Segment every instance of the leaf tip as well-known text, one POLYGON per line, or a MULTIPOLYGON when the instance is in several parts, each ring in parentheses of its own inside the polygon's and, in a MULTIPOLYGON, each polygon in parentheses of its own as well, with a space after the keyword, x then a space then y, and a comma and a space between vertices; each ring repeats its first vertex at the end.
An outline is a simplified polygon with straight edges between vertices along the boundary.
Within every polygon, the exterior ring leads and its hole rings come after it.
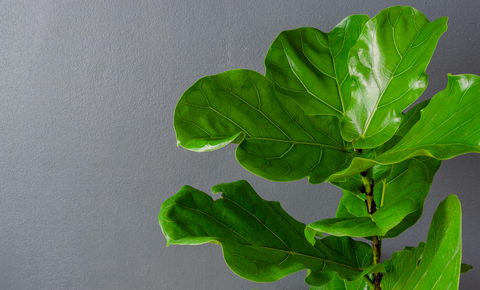
POLYGON ((450 196, 449 194, 445 200, 448 202, 451 202, 460 203, 460 202, 457 195, 453 194, 450 194, 450 196))
POLYGON ((317 232, 309 227, 307 226, 304 231, 305 238, 306 238, 309 243, 313 246, 315 245, 316 241, 316 240, 315 236, 317 235, 321 237, 323 237, 323 233, 319 232, 317 232))
POLYGON ((471 265, 462 263, 461 266, 461 274, 467 273, 469 271, 473 269, 473 266, 471 265))
POLYGON ((217 185, 216 185, 211 188, 211 192, 214 194, 222 193, 223 191, 220 186, 221 184, 217 185))

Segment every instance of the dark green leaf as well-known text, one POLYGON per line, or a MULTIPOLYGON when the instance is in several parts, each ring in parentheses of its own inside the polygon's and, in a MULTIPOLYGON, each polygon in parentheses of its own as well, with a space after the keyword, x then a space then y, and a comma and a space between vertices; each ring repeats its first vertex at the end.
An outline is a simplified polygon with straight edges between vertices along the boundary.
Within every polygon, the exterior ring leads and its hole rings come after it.
POLYGON ((423 210, 423 205, 431 184, 433 175, 440 165, 440 161, 428 157, 426 160, 412 159, 393 165, 390 175, 385 179, 375 184, 374 193, 377 210, 370 216, 367 212, 365 202, 365 194, 358 195, 345 191, 337 212, 336 218, 322 220, 308 225, 306 231, 307 238, 312 242, 315 235, 321 235, 324 231, 330 235, 360 237, 380 236, 380 238, 393 238, 415 224, 420 217, 423 210))
POLYGON ((327 284, 322 286, 314 286, 310 287, 310 290, 369 290, 369 288, 366 280, 361 278, 357 280, 353 281, 348 281, 342 280, 337 276, 339 275, 335 275, 331 281, 327 284))
POLYGON ((417 99, 423 92, 427 86, 428 78, 425 71, 440 37, 447 28, 447 18, 442 18, 430 23, 423 14, 414 8, 395 6, 382 11, 368 22, 362 32, 357 42, 350 51, 349 58, 349 70, 354 83, 350 105, 342 121, 342 135, 346 141, 354 141, 354 148, 374 148, 388 141, 398 129, 402 118, 401 112, 417 99))
POLYGON ((466 273, 472 269, 473 269, 473 266, 471 265, 462 263, 461 266, 461 274, 462 274, 466 273))
POLYGON ((308 114, 334 115, 341 119, 350 102, 351 87, 352 83, 348 70, 348 53, 350 49, 356 42, 364 25, 370 18, 365 15, 353 15, 346 18, 341 22, 329 33, 325 33, 313 28, 301 28, 282 32, 274 41, 267 54, 265 62, 266 68, 266 76, 274 82, 277 90, 295 100, 304 110, 308 114))
POLYGON ((383 277, 381 284, 382 290, 420 290, 427 289, 431 290, 448 289, 458 289, 461 266, 461 207, 457 197, 453 195, 449 195, 445 200, 441 202, 434 215, 428 235, 426 244, 422 243, 416 248, 406 248, 400 252, 395 252, 390 260, 384 262, 387 272, 383 277))
POLYGON ((248 70, 234 70, 220 74, 202 78, 186 91, 178 103, 175 111, 174 122, 179 146, 194 151, 209 151, 221 148, 232 142, 240 143, 236 151, 236 158, 242 166, 253 173, 270 180, 279 181, 290 181, 308 177, 311 183, 321 183, 330 175, 338 170, 348 158, 339 131, 339 120, 332 116, 306 116, 299 106, 291 100, 277 93, 274 89, 273 83, 259 73, 248 70))
POLYGON ((395 163, 412 157, 421 155, 432 157, 439 159, 448 159, 458 155, 473 152, 480 153, 480 77, 473 75, 459 75, 455 76, 449 75, 447 88, 434 96, 428 105, 423 110, 420 119, 396 146, 377 157, 375 160, 381 163, 395 163))
POLYGON ((258 282, 272 282, 292 273, 305 269, 310 270, 305 282, 313 286, 320 286, 329 282, 336 272, 341 279, 355 280, 372 271, 383 272, 383 265, 370 265, 372 260, 372 251, 369 245, 349 238, 328 237, 320 240, 313 247, 303 236, 305 225, 295 220, 283 210, 278 202, 266 201, 259 197, 245 180, 217 185, 211 190, 215 193, 222 192, 222 197, 215 201, 207 194, 188 186, 183 187, 177 194, 163 203, 160 212, 159 221, 168 244, 198 245, 209 242, 222 245, 226 263, 235 273, 247 279, 258 282))

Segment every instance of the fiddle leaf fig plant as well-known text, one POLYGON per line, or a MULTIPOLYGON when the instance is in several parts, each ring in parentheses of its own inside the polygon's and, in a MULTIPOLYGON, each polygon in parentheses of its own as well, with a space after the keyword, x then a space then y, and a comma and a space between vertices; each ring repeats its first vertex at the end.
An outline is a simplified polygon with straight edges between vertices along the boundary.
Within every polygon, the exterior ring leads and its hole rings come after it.
POLYGON ((313 290, 350 289, 458 289, 460 275, 473 267, 461 263, 461 208, 457 197, 451 194, 439 205, 434 215, 426 241, 415 248, 407 247, 381 263, 382 240, 396 237, 414 225, 422 215, 424 203, 441 162, 461 154, 480 152, 480 77, 471 74, 449 75, 446 89, 408 109, 422 94, 428 83, 426 70, 440 37, 447 29, 447 17, 431 22, 419 11, 411 7, 396 6, 384 10, 371 19, 365 15, 355 15, 345 18, 328 34, 314 28, 301 28, 280 33, 270 48, 265 59, 266 75, 245 69, 237 69, 199 79, 182 95, 175 109, 174 122, 178 145, 192 151, 203 152, 217 150, 232 143, 237 144, 236 158, 243 167, 254 174, 272 181, 292 181, 307 178, 310 183, 317 184, 326 181, 342 189, 343 194, 335 217, 306 225, 296 220, 283 210, 279 202, 263 200, 245 180, 215 185, 211 191, 222 196, 216 200, 198 189, 186 186, 162 204, 159 216, 160 225, 169 245, 195 245, 210 243, 221 245, 226 264, 239 276, 257 282, 273 282, 299 270, 308 270, 305 281, 313 290), (366 242, 351 238, 364 238, 366 242))

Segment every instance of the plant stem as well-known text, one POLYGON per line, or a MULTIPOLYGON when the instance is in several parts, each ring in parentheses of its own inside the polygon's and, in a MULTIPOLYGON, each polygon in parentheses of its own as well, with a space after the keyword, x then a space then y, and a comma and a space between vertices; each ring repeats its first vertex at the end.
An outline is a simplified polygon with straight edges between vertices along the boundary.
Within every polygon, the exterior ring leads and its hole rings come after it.
MULTIPOLYGON (((381 241, 378 240, 378 236, 374 236, 372 237, 373 243, 372 241, 373 257, 373 263, 376 264, 380 263, 381 251, 381 241)), ((381 288, 380 283, 383 275, 380 273, 375 273, 373 274, 374 278, 373 282, 375 287, 374 289, 377 290, 381 290, 381 288)))
MULTIPOLYGON (((374 182, 372 179, 371 181, 366 177, 368 176, 367 172, 361 172, 362 179, 364 186, 364 190, 366 194, 366 201, 367 211, 370 216, 376 211, 376 205, 374 199, 374 182)), ((378 238, 378 236, 372 236, 373 263, 376 264, 380 263, 381 253, 381 242, 378 238)), ((373 282, 375 290, 381 290, 380 283, 383 275, 380 273, 374 273, 373 275, 374 279, 373 282)))
POLYGON ((373 241, 372 243, 373 253, 373 260, 374 264, 376 264, 380 263, 381 251, 381 241, 378 240, 378 236, 374 236, 372 237, 373 241))

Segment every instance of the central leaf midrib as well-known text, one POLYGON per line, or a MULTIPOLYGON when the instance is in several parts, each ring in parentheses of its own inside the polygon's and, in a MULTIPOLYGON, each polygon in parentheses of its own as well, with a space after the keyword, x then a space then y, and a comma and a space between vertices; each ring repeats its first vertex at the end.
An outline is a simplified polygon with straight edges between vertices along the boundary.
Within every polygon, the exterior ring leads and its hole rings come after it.
MULTIPOLYGON (((327 262, 339 265, 353 269, 358 270, 357 268, 351 266, 347 266, 341 263, 335 262, 332 261, 325 258, 322 258, 313 256, 292 251, 292 249, 279 237, 270 230, 264 223, 260 221, 256 215, 249 211, 239 204, 235 202, 231 199, 225 196, 224 197, 225 199, 231 202, 252 216, 268 230, 279 240, 286 246, 289 251, 288 251, 261 246, 257 246, 258 247, 285 252, 290 254, 303 256, 318 259, 327 262)), ((286 224, 293 228, 288 221, 285 220, 268 202, 266 204, 273 210, 283 219, 286 224)), ((314 249, 323 255, 324 255, 321 251, 313 246, 314 249)), ((301 237, 310 245, 302 235, 296 233, 301 237)), ((252 199, 253 204, 254 203, 255 206, 255 204, 252 199)), ((294 228, 295 232, 297 231, 294 228)))
POLYGON ((330 260, 310 255, 292 251, 288 251, 279 249, 262 246, 253 245, 246 245, 244 246, 251 247, 255 247, 274 251, 278 251, 286 253, 293 255, 296 255, 305 257, 313 259, 320 260, 326 263, 336 264, 337 265, 351 269, 362 273, 363 269, 344 264, 330 260))
MULTIPOLYGON (((318 143, 314 143, 295 141, 267 116, 265 114, 262 110, 253 106, 242 98, 236 95, 233 91, 229 91, 221 87, 212 80, 209 80, 221 90, 231 95, 240 100, 259 113, 274 126, 289 140, 273 139, 271 140, 274 141, 286 142, 288 143, 309 145, 326 147, 343 151, 345 151, 343 147, 335 147, 335 146, 318 143)), ((250 133, 230 118, 222 114, 213 108, 210 104, 201 86, 200 86, 199 90, 202 91, 203 95, 207 99, 208 107, 204 107, 210 109, 214 111, 214 112, 230 121, 238 127, 243 131, 250 137, 245 139, 254 139, 267 140, 270 138, 258 138, 252 137, 250 133)), ((276 100, 280 106, 284 111, 300 129, 314 141, 315 141, 303 128, 302 126, 292 119, 288 112, 278 100, 276 100)), ((242 74, 252 85, 257 91, 256 85, 246 74, 242 74)), ((186 103, 187 106, 192 104, 186 103)), ((228 80, 228 75, 226 76, 227 80, 228 80)), ((330 138, 332 137, 326 136, 330 138)))
MULTIPOLYGON (((248 245, 246 246, 258 247, 288 253, 293 255, 297 255, 315 259, 321 260, 327 263, 331 263, 339 265, 356 270, 361 272, 361 269, 357 268, 337 262, 326 259, 297 252, 292 251, 290 247, 279 237, 275 234, 274 234, 277 239, 281 241, 285 245, 289 251, 273 248, 262 246, 255 245, 249 241, 253 245, 248 245)), ((273 234, 273 233, 264 223, 260 221, 256 215, 249 211, 239 204, 235 202, 231 199, 225 196, 222 197, 224 198, 243 210, 253 217, 267 229, 273 234)), ((269 203, 266 203, 269 207, 273 209, 284 221, 287 225, 291 226, 289 222, 284 219, 269 203)), ((317 251, 323 255, 319 249, 312 247, 317 251)), ((252 199, 253 204, 255 204, 252 199)), ((247 195, 249 196, 247 191, 247 195)))
MULTIPOLYGON (((246 137, 243 139, 248 140, 261 140, 266 141, 279 142, 302 145, 315 146, 320 147, 324 147, 337 150, 344 152, 348 152, 344 148, 331 145, 329 145, 321 143, 314 143, 306 142, 291 140, 276 139, 272 138, 252 137, 246 137)), ((219 140, 227 138, 231 138, 233 136, 213 136, 207 138, 203 137, 195 138, 190 138, 189 141, 194 140, 206 140, 204 139, 213 140, 219 140)), ((239 133, 247 133, 243 131, 239 133)))
MULTIPOLYGON (((290 251, 292 251, 290 247, 277 235, 268 227, 267 226, 264 222, 260 221, 258 217, 254 214, 249 211, 242 206, 231 199, 225 196, 224 197, 224 198, 232 203, 249 214, 253 217, 261 224, 272 234, 280 241, 283 243, 286 248, 290 251)), ((255 204, 252 199, 253 206, 255 206, 255 204)), ((248 196, 248 191, 247 194, 248 196)))
MULTIPOLYGON (((418 32, 418 33, 413 41, 412 41, 404 55, 396 66, 394 71, 387 84, 383 90, 380 96, 377 100, 373 111, 370 115, 367 121, 367 123, 363 132, 360 136, 361 138, 365 138, 365 135, 368 130, 369 127, 371 122, 380 102, 390 83, 395 76, 395 74, 398 68, 403 61, 410 50, 413 44, 426 26, 429 24, 427 22, 418 32)), ((375 69, 371 69, 375 72, 376 74, 375 69)), ((380 84, 378 84, 379 86, 380 88, 380 84)), ((392 36, 395 37, 395 35, 392 36)))
MULTIPOLYGON (((251 244, 242 244, 238 242, 231 240, 231 241, 247 247, 254 247, 287 253, 292 255, 296 255, 323 261, 326 263, 336 264, 337 265, 352 269, 361 273, 363 269, 356 267, 344 264, 323 258, 318 257, 289 250, 290 251, 280 249, 263 246, 256 245, 251 242, 244 237, 239 235, 244 239, 251 244)), ((217 222, 221 224, 238 235, 238 233, 226 225, 222 222, 208 214, 198 208, 192 208, 176 202, 173 202, 171 206, 177 205, 185 208, 191 210, 197 211, 212 219, 217 222)), ((230 240, 222 237, 211 237, 214 239, 221 239, 230 240)), ((243 207, 233 202, 231 202, 238 206, 246 211, 243 207)), ((227 198, 229 201, 233 201, 231 199, 227 198)), ((287 246, 288 250, 291 248, 287 246)), ((318 251, 320 250, 314 248, 318 251)), ((253 214, 247 211, 248 213, 253 214)))
POLYGON ((325 147, 338 150, 341 151, 347 152, 344 148, 332 146, 333 145, 328 145, 320 143, 314 143, 298 141, 290 140, 274 139, 270 138, 252 137, 246 137, 245 139, 263 140, 268 141, 280 142, 296 144, 304 145, 317 146, 321 147, 325 147))
MULTIPOLYGON (((338 56, 343 48, 345 42, 346 36, 346 28, 348 24, 348 20, 345 26, 345 31, 344 33, 342 46, 338 53, 334 57, 331 49, 330 34, 327 34, 328 42, 329 53, 330 53, 332 59, 333 69, 335 76, 335 80, 339 97, 342 107, 343 114, 341 115, 345 115, 345 108, 342 94, 340 85, 338 81, 338 79, 335 62, 335 57, 338 56)), ((348 72, 347 74, 346 78, 347 76, 348 78, 348 72)))

